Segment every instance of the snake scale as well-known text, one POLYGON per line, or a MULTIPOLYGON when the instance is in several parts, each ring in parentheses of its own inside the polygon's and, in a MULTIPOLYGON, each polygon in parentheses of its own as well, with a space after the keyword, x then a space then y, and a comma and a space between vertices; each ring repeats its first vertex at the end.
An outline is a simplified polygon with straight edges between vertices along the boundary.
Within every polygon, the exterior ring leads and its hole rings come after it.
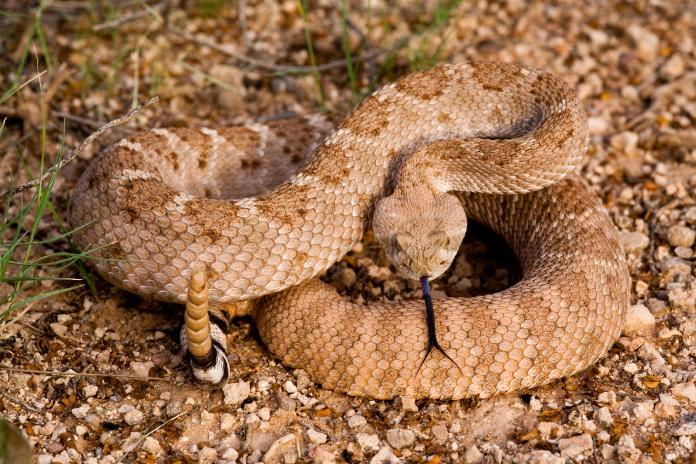
POLYGON ((194 306, 231 307, 247 299, 262 339, 285 364, 302 368, 322 386, 355 395, 389 398, 399 395, 434 398, 483 397, 544 384, 587 368, 606 352, 621 331, 630 296, 630 278, 615 228, 603 207, 574 172, 589 142, 585 112, 572 88, 550 73, 509 64, 477 62, 439 66, 409 75, 378 90, 356 108, 334 129, 319 115, 218 129, 155 129, 110 145, 86 170, 75 189, 69 213, 78 247, 91 250, 98 273, 120 288, 161 301, 185 303, 195 269, 206 269, 196 288, 210 284, 194 306), (502 292, 473 298, 450 298, 434 301, 439 342, 455 363, 435 351, 419 367, 428 340, 421 301, 356 305, 343 300, 332 288, 314 278, 347 253, 370 225, 397 270, 407 277, 437 277, 450 265, 465 233, 467 217, 485 224, 509 243, 522 265, 523 280, 502 292))

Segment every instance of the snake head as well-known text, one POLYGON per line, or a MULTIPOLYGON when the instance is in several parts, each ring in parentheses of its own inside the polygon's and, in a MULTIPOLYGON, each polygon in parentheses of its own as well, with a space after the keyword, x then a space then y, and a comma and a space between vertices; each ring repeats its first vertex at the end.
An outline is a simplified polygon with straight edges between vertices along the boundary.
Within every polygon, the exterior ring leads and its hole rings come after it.
POLYGON ((373 217, 372 226, 375 237, 385 250, 390 260, 398 272, 406 278, 418 279, 424 276, 433 279, 439 276, 449 268, 461 244, 467 228, 467 219, 463 207, 456 197, 447 193, 435 193, 424 187, 415 189, 407 193, 397 192, 378 201, 373 217))

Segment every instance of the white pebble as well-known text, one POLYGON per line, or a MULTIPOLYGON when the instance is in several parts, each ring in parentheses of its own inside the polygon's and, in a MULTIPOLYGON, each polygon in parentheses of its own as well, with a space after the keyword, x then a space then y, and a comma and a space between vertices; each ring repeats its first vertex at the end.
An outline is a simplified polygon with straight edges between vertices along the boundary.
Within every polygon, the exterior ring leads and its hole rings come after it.
POLYGON ((671 246, 676 247, 681 247, 690 248, 696 240, 696 230, 680 225, 672 225, 667 231, 667 239, 671 246))
POLYGON ((231 431, 234 427, 235 423, 235 417, 231 414, 227 413, 223 413, 223 414, 220 421, 220 427, 222 431, 227 433, 231 431))
POLYGON ((378 437, 376 434, 358 433, 356 437, 358 444, 363 451, 377 451, 380 447, 380 442, 378 437))
POLYGON ((610 411, 607 407, 601 407, 597 412, 596 416, 601 425, 605 427, 611 426, 613 423, 613 418, 610 411))
POLYGON ((269 407, 264 407, 259 410, 258 413, 259 418, 263 421, 269 421, 271 416, 269 407))
POLYGON ((133 361, 130 365, 132 370, 136 376, 143 378, 148 376, 150 370, 156 365, 152 361, 140 362, 133 361))
POLYGON ((98 387, 95 385, 88 385, 84 387, 83 387, 82 391, 84 396, 87 398, 92 397, 96 395, 98 391, 98 387))
POLYGON ((124 420, 125 420, 127 424, 131 425, 131 426, 139 424, 143 419, 144 418, 144 414, 140 411, 136 409, 133 409, 124 415, 124 420))
POLYGON ((223 387, 224 399, 224 404, 230 404, 237 405, 241 403, 249 397, 250 391, 250 386, 249 382, 241 381, 243 382, 232 383, 228 383, 223 387))
POLYGON ((312 428, 309 428, 306 433, 311 443, 316 444, 322 444, 326 442, 327 440, 327 435, 323 433, 319 432, 312 428))
POLYGON ((401 429, 395 428, 387 431, 386 436, 388 442, 393 448, 398 449, 404 448, 412 445, 415 441, 416 437, 415 433, 411 430, 407 429, 401 429))
POLYGON ((638 366, 634 363, 633 362, 629 362, 624 365, 624 371, 630 374, 634 374, 638 372, 639 370, 638 366))
POLYGON ((367 424, 366 418, 361 415, 355 415, 350 417, 346 420, 347 424, 351 429, 355 429, 363 427, 367 424))
POLYGON ((484 456, 475 444, 466 449, 464 456, 464 464, 477 464, 482 461, 484 456))
POLYGON ((649 246, 650 242, 649 237, 641 232, 637 232, 621 231, 619 237, 625 251, 629 253, 635 253, 640 252, 649 246))
POLYGON ((572 458, 593 450, 593 442, 591 437, 588 433, 576 436, 558 440, 559 449, 562 457, 572 458))
POLYGON ((159 454, 163 451, 159 442, 159 441, 149 435, 148 438, 147 436, 140 447, 147 452, 154 454, 159 454))
POLYGON ((688 382, 686 383, 677 384, 672 387, 672 393, 677 396, 685 398, 689 400, 693 403, 696 403, 696 387, 693 382, 688 382))
POLYGON ((624 328, 624 333, 628 335, 643 333, 652 330, 655 325, 655 318, 648 308, 641 304, 638 304, 631 306, 628 312, 624 328))
POLYGON ((71 410, 72 413, 76 418, 81 419, 85 418, 86 415, 90 408, 89 404, 84 404, 79 407, 71 410))
POLYGON ((288 394, 296 393, 298 389, 297 388, 295 384, 291 381, 289 380, 285 382, 284 387, 285 389, 288 394))
POLYGON ((396 457, 389 448, 385 446, 380 449, 370 461, 370 464, 397 464, 403 462, 403 461, 396 457))
POLYGON ((401 410, 408 412, 418 412, 418 408, 416 404, 415 398, 408 396, 401 396, 400 398, 401 406, 401 410))

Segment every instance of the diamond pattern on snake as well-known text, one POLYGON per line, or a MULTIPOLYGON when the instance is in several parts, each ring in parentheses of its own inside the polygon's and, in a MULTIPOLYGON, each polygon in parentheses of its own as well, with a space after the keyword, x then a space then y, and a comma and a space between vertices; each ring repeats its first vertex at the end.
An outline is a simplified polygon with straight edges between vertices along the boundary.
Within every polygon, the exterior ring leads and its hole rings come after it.
POLYGON ((333 129, 325 118, 315 115, 235 127, 202 129, 157 129, 125 139, 105 149, 83 174, 72 197, 69 217, 78 247, 92 251, 94 268, 110 283, 146 298, 187 305, 182 337, 195 378, 205 386, 221 386, 229 376, 225 333, 227 315, 252 314, 264 343, 286 365, 304 369, 321 386, 354 395, 388 399, 398 395, 448 399, 490 395, 538 386, 583 370, 605 354, 621 331, 629 302, 630 278, 615 228, 601 204, 575 172, 588 145, 587 115, 572 88, 547 72, 510 64, 476 62, 439 66, 407 76, 374 92, 333 129), (427 284, 448 269, 465 234, 469 218, 488 226, 509 244, 520 261, 523 277, 516 285, 497 293, 475 297, 358 305, 348 302, 316 277, 347 253, 370 227, 399 274, 427 284))

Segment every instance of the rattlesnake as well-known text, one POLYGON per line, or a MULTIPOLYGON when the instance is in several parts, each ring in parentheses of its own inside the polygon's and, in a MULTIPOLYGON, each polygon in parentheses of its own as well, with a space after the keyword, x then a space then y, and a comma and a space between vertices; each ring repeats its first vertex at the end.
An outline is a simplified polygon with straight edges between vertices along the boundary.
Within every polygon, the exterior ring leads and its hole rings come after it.
MULTIPOLYGON (((614 226, 596 198, 574 173, 589 139, 585 113, 573 90, 549 73, 514 65, 484 62, 441 66, 409 75, 374 92, 325 138, 329 123, 319 115, 223 129, 157 129, 115 143, 90 165, 75 188, 69 214, 78 247, 94 250, 96 270, 111 283, 142 296, 184 304, 190 289, 190 335, 208 343, 194 358, 211 354, 206 291, 215 306, 241 307, 235 302, 254 299, 250 309, 263 340, 284 363, 305 369, 318 384, 350 394, 386 398, 402 395, 437 398, 486 397, 496 393, 537 386, 584 369, 604 354, 619 335, 629 301, 629 276, 614 226), (435 301, 436 325, 442 347, 455 363, 435 351, 420 367, 428 337, 421 302, 412 301, 358 306, 344 301, 331 287, 312 279, 352 249, 370 224, 396 268, 407 277, 437 277, 451 264, 466 229, 466 215, 490 227, 510 244, 522 264, 523 280, 503 292, 474 298, 452 298, 435 301)), ((210 374, 227 360, 208 356, 208 370, 197 377, 215 384, 228 375, 210 374)), ((225 337, 219 330, 213 339, 224 354, 225 337)))

